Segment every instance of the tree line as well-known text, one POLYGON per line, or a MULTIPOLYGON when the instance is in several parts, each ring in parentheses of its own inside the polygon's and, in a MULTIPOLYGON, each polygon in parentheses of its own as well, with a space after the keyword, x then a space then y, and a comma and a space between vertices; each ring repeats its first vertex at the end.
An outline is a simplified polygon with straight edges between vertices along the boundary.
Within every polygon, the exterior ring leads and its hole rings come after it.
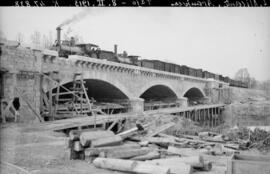
POLYGON ((239 69, 235 75, 234 79, 237 80, 247 83, 249 88, 255 89, 259 89, 263 90, 270 91, 270 80, 263 81, 259 81, 254 78, 255 77, 250 76, 250 75, 247 68, 242 68, 240 69, 239 69))

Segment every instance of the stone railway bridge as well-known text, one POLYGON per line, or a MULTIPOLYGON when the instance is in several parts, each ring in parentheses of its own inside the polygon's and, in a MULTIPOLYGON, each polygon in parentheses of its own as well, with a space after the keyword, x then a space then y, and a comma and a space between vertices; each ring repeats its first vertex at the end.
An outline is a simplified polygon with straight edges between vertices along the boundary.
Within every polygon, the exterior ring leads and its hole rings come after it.
POLYGON ((183 107, 187 107, 187 101, 195 98, 203 100, 210 103, 224 103, 228 98, 228 84, 218 81, 199 78, 161 71, 135 66, 86 57, 74 55, 67 58, 58 57, 56 52, 48 50, 36 50, 18 47, 19 48, 10 48, 2 45, 1 50, 1 99, 10 100, 21 95, 25 95, 36 111, 39 112, 41 103, 40 94, 41 89, 49 91, 49 81, 42 78, 42 74, 57 72, 60 79, 60 83, 68 86, 73 81, 74 73, 82 73, 85 81, 85 85, 88 89, 88 95, 98 100, 111 99, 111 100, 124 99, 130 101, 132 111, 143 111, 144 102, 155 100, 163 100, 172 99, 177 102, 183 107))

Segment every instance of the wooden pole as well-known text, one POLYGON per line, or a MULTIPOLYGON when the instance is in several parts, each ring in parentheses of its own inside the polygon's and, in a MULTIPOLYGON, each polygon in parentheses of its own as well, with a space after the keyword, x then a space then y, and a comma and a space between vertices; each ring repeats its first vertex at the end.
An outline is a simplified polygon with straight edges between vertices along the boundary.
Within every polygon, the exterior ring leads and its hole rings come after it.
POLYGON ((158 166, 158 165, 141 162, 130 160, 112 159, 106 158, 96 158, 93 162, 94 166, 101 168, 107 169, 120 171, 133 173, 140 174, 168 174, 170 173, 170 169, 167 167, 158 166))
POLYGON ((208 116, 207 121, 207 125, 210 126, 210 120, 211 122, 210 115, 210 108, 207 108, 207 118, 208 116))
POLYGON ((114 135, 115 134, 111 131, 92 131, 90 132, 82 132, 80 136, 80 141, 83 146, 90 146, 92 141, 99 138, 104 138, 109 137, 114 135))
POLYGON ((117 135, 112 136, 108 137, 107 137, 96 139, 91 142, 91 147, 98 147, 109 146, 120 145, 122 143, 122 139, 121 136, 117 135))
POLYGON ((212 108, 211 121, 212 121, 211 126, 212 127, 214 127, 214 116, 213 118, 214 114, 214 108, 212 108))
POLYGON ((40 89, 39 93, 40 91, 40 111, 42 114, 44 110, 43 103, 43 98, 45 97, 42 97, 46 94, 43 93, 43 88, 44 78, 42 74, 40 74, 39 78, 40 76, 40 86, 39 91, 40 89))
POLYGON ((127 159, 132 158, 138 156, 144 155, 150 152, 150 149, 148 148, 138 148, 132 149, 134 148, 130 148, 128 149, 124 149, 112 151, 106 153, 106 157, 108 158, 123 159, 127 159))
POLYGON ((0 103, 1 101, 1 114, 2 122, 5 123, 6 123, 6 118, 4 113, 3 100, 1 99, 0 103))
POLYGON ((183 163, 188 164, 194 167, 202 167, 204 163, 204 160, 202 156, 190 156, 186 157, 173 157, 164 159, 160 159, 152 160, 153 163, 154 161, 154 163, 162 165, 163 164, 176 164, 183 163))

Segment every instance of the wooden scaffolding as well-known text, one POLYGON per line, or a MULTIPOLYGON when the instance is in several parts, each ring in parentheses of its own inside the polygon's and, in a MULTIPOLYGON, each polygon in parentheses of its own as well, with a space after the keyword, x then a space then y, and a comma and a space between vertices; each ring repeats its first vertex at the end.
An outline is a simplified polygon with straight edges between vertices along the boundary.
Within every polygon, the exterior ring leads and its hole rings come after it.
POLYGON ((60 77, 58 72, 51 72, 46 74, 42 74, 41 83, 44 83, 46 78, 47 80, 48 88, 47 93, 41 86, 41 91, 42 95, 41 99, 42 105, 41 111, 43 116, 50 120, 74 117, 79 116, 92 116, 96 117, 96 115, 101 114, 105 114, 100 110, 93 107, 94 98, 90 100, 87 94, 87 89, 84 84, 83 75, 80 73, 74 73, 73 79, 71 87, 66 87, 60 84, 60 77))

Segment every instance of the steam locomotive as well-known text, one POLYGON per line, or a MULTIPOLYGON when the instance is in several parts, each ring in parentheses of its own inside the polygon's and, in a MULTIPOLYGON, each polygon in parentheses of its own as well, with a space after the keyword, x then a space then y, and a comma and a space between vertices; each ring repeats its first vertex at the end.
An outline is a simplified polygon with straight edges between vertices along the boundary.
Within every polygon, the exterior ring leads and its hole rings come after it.
POLYGON ((183 65, 179 65, 158 60, 139 59, 139 56, 135 56, 129 55, 124 50, 123 54, 118 54, 117 49, 117 45, 114 45, 114 52, 105 50, 101 50, 98 45, 87 43, 89 44, 76 44, 75 40, 72 36, 70 40, 65 40, 61 41, 61 28, 57 26, 57 40, 55 44, 52 49, 57 50, 60 57, 64 57, 68 58, 69 55, 80 55, 100 59, 107 59, 105 60, 121 63, 153 69, 180 74, 202 78, 210 78, 228 83, 231 86, 244 88, 248 88, 248 84, 243 82, 230 79, 229 77, 225 77, 221 75, 215 74, 201 69, 197 69, 183 65))

